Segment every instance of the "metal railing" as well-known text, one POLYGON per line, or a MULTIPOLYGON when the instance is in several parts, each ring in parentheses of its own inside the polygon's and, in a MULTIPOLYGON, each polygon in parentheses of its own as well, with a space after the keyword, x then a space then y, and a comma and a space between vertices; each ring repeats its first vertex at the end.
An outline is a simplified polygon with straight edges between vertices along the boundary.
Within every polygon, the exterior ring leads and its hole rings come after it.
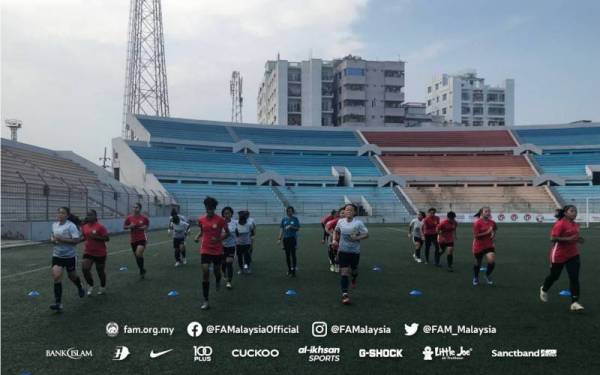
POLYGON ((148 216, 168 216, 175 203, 170 196, 152 191, 140 191, 125 188, 119 190, 107 185, 88 187, 84 185, 47 185, 22 182, 24 183, 2 183, 1 188, 1 217, 3 221, 47 221, 55 219, 58 208, 62 206, 68 206, 72 213, 78 216, 84 216, 89 209, 96 210, 99 218, 103 219, 123 217, 127 215, 134 203, 138 202, 142 204, 142 211, 148 216))

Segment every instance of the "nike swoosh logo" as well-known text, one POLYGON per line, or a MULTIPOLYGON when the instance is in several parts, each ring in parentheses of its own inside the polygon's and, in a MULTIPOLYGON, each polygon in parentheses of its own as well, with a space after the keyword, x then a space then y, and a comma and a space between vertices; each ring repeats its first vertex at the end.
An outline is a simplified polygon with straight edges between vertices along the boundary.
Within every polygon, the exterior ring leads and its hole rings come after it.
POLYGON ((166 354, 174 350, 175 349, 168 349, 170 350, 161 351, 163 352, 158 352, 156 353, 152 350, 150 354, 150 358, 156 358, 166 354))

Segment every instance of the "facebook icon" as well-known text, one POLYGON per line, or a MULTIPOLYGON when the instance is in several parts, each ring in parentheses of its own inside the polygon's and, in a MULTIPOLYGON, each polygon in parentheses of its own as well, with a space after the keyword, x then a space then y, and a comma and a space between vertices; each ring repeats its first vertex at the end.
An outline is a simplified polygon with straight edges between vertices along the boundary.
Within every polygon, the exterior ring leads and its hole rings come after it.
POLYGON ((192 322, 188 324, 187 328, 187 332, 189 336, 194 337, 199 337, 202 333, 203 329, 202 325, 198 322, 192 322))

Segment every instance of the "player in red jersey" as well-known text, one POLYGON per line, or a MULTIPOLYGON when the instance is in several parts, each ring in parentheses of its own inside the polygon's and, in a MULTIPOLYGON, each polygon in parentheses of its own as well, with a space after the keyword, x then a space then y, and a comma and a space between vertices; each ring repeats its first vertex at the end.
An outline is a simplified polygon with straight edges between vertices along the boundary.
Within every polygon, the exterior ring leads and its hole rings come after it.
POLYGON ((329 268, 331 272, 339 272, 339 266, 336 261, 338 247, 333 245, 333 233, 337 224, 340 219, 344 217, 344 208, 340 208, 335 214, 333 219, 329 220, 325 225, 325 230, 328 234, 328 253, 330 264, 330 268, 329 268))
POLYGON ((82 265, 82 272, 89 287, 87 293, 89 295, 93 294, 94 283, 91 271, 92 265, 95 264, 97 273, 100 280, 100 286, 97 293, 100 295, 105 293, 106 281, 105 267, 107 255, 107 248, 106 244, 109 240, 109 236, 108 231, 105 226, 98 222, 97 217, 97 212, 91 208, 87 214, 85 222, 82 227, 82 241, 85 241, 82 265))
POLYGON ((223 259, 224 250, 222 241, 230 235, 228 224, 224 218, 214 213, 218 205, 218 201, 215 198, 209 197, 204 198, 204 205, 207 213, 198 220, 200 232, 195 239, 196 243, 202 238, 200 249, 203 278, 202 285, 204 301, 201 307, 202 311, 209 309, 210 265, 212 264, 216 282, 216 290, 220 290, 221 272, 221 263, 223 259))
POLYGON ((326 224, 330 221, 336 218, 337 212, 336 210, 331 210, 330 214, 329 214, 322 218, 321 222, 320 222, 323 229, 323 237, 321 241, 322 245, 328 241, 330 234, 326 229, 326 224))
POLYGON ((149 227, 149 219, 145 216, 141 214, 142 205, 139 202, 134 204, 133 209, 133 213, 126 218, 123 228, 126 230, 130 230, 130 240, 131 248, 136 258, 136 262, 138 266, 141 278, 145 278, 146 270, 144 267, 144 252, 147 245, 147 240, 146 231, 149 227))
POLYGON ((437 227, 438 236, 438 240, 441 250, 437 255, 436 261, 436 266, 440 266, 440 258, 443 253, 447 250, 447 263, 448 271, 451 272, 453 271, 453 259, 454 243, 456 239, 456 231, 458 224, 455 219, 457 215, 452 211, 447 212, 447 218, 440 223, 437 227))
POLYGON ((491 218, 491 209, 488 207, 482 207, 474 216, 477 218, 473 225, 473 231, 474 237, 472 249, 475 259, 475 263, 473 267, 473 278, 472 282, 475 287, 479 284, 479 274, 483 258, 485 255, 487 261, 486 274, 486 281, 488 285, 494 284, 491 278, 491 274, 495 267, 495 245, 494 241, 497 230, 497 225, 491 218))
POLYGON ((579 277, 580 263, 580 256, 577 244, 585 243, 583 239, 580 235, 579 226, 575 221, 577 214, 576 206, 568 205, 563 208, 558 210, 556 216, 558 220, 554 225, 551 232, 551 241, 555 243, 550 253, 550 273, 546 278, 540 290, 540 299, 544 302, 548 302, 548 291, 554 282, 558 280, 561 274, 563 267, 566 267, 570 283, 571 301, 570 309, 573 311, 579 311, 585 308, 578 302, 580 291, 579 277))
POLYGON ((437 227, 440 222, 439 216, 436 216, 436 209, 431 207, 428 211, 427 216, 423 219, 422 224, 422 231, 425 237, 425 263, 427 264, 429 261, 430 248, 433 243, 435 251, 434 258, 436 261, 436 266, 439 259, 439 244, 437 238, 437 227))

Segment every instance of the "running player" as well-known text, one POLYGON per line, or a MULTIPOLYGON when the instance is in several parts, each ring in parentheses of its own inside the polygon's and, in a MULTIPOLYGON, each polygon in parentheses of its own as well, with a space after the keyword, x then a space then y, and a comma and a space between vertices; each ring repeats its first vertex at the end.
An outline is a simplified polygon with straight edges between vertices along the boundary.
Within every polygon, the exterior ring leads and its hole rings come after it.
POLYGON ((70 216, 70 211, 68 207, 60 207, 58 210, 57 221, 52 226, 52 233, 50 239, 54 245, 53 249, 52 266, 52 275, 54 283, 54 289, 55 303, 50 306, 50 309, 60 312, 63 308, 62 301, 62 277, 64 268, 66 268, 69 279, 75 284, 78 289, 79 297, 83 298, 86 292, 76 271, 76 246, 80 241, 80 233, 75 224, 66 219, 70 216))
POLYGON ((136 258, 136 262, 138 266, 141 278, 145 278, 146 270, 144 267, 144 254, 147 243, 146 231, 149 226, 149 219, 140 213, 142 208, 141 203, 138 202, 133 205, 133 213, 126 218, 123 228, 126 230, 130 230, 130 240, 131 248, 136 258))
POLYGON ((334 218, 326 223, 325 229, 329 235, 328 237, 329 241, 328 248, 328 252, 330 264, 330 268, 329 268, 331 272, 339 272, 339 266, 336 260, 338 247, 333 245, 333 234, 338 221, 344 217, 344 212, 345 208, 341 207, 336 213, 334 218))
POLYGON ((413 259, 418 263, 422 263, 421 254, 421 249, 423 245, 423 239, 422 222, 426 215, 424 212, 420 211, 416 218, 412 219, 409 224, 408 237, 413 241, 415 252, 414 250, 413 259))
POLYGON ((331 210, 331 212, 327 215, 322 218, 321 222, 320 222, 323 229, 323 237, 321 241, 322 244, 325 244, 328 240, 330 234, 327 232, 326 227, 327 222, 331 221, 332 220, 336 217, 337 211, 338 210, 331 210))
POLYGON ((235 234, 236 226, 236 221, 232 219, 234 212, 231 207, 227 206, 222 209, 221 213, 227 224, 229 232, 229 235, 223 241, 224 262, 222 264, 222 270, 226 283, 226 288, 230 289, 232 288, 233 268, 233 263, 236 250, 236 238, 235 234))
POLYGON ((214 272, 217 292, 220 288, 221 274, 221 264, 223 256, 223 246, 222 241, 230 235, 227 222, 222 217, 215 214, 215 211, 218 205, 218 201, 214 198, 210 197, 206 197, 203 202, 207 213, 199 219, 199 233, 194 240, 197 242, 202 238, 201 248, 200 248, 203 277, 202 285, 204 301, 201 307, 202 311, 209 309, 210 265, 211 263, 214 272))
POLYGON ((169 224, 169 232, 171 232, 173 237, 173 244, 175 261, 175 267, 179 267, 183 264, 187 264, 186 257, 186 251, 185 240, 189 230, 190 226, 174 209, 171 213, 171 218, 169 224))
POLYGON ((581 311, 585 308, 578 301, 580 293, 579 275, 580 265, 580 256, 577 244, 584 244, 584 239, 580 236, 579 225, 575 221, 577 214, 576 206, 568 205, 557 211, 556 217, 558 220, 554 225, 551 232, 551 241, 554 242, 550 255, 550 261, 551 263, 550 272, 540 289, 540 298, 542 302, 548 302, 548 292, 553 283, 558 280, 561 274, 563 267, 566 267, 570 283, 571 301, 570 311, 581 311))
POLYGON ((241 271, 246 274, 251 274, 251 257, 250 250, 253 238, 255 234, 254 230, 254 226, 249 220, 249 215, 248 211, 238 211, 238 220, 236 224, 235 234, 237 239, 236 247, 239 267, 241 271))
POLYGON ((491 218, 491 211, 489 207, 482 207, 474 216, 477 218, 473 225, 473 231, 474 237, 472 249, 475 259, 475 263, 473 267, 473 278, 472 282, 475 287, 479 284, 479 274, 483 258, 485 256, 487 263, 485 279, 488 285, 493 285, 494 283, 491 278, 491 275, 495 267, 495 244, 494 242, 497 229, 497 225, 491 218))
POLYGON ((427 264, 429 261, 430 248, 433 243, 435 251, 434 259, 439 259, 439 244, 437 240, 437 227, 440 221, 439 217, 436 214, 436 208, 430 208, 427 215, 422 222, 422 231, 425 237, 425 263, 427 264))
POLYGON ((352 276, 352 287, 356 289, 360 254, 360 241, 368 238, 368 231, 363 222, 355 217, 358 210, 356 205, 352 204, 346 204, 344 218, 341 218, 336 224, 333 244, 339 248, 337 254, 341 278, 340 282, 342 295, 342 303, 346 305, 351 303, 348 289, 350 276, 352 276))
POLYGON ((454 243, 456 239, 456 231, 458 224, 455 219, 457 215, 452 211, 447 212, 447 218, 440 223, 437 227, 438 236, 438 240, 441 250, 437 255, 435 262, 437 267, 441 267, 440 260, 441 255, 447 250, 447 266, 449 272, 453 272, 453 257, 454 243))
POLYGON ((109 236, 108 231, 105 226, 98 222, 97 217, 97 211, 90 209, 86 217, 85 222, 82 226, 82 240, 85 240, 82 267, 82 272, 89 287, 87 292, 88 296, 93 294, 94 287, 94 283, 91 271, 92 265, 95 264, 97 273, 100 281, 100 285, 97 294, 101 295, 105 293, 106 283, 106 278, 105 267, 107 255, 107 248, 106 244, 109 240, 109 236))
POLYGON ((297 242, 297 233, 300 229, 300 223, 297 217, 294 216, 295 210, 291 205, 286 208, 286 216, 281 220, 279 237, 278 238, 278 244, 283 241, 283 248, 285 252, 288 271, 287 276, 296 277, 296 272, 297 260, 296 256, 297 242))

